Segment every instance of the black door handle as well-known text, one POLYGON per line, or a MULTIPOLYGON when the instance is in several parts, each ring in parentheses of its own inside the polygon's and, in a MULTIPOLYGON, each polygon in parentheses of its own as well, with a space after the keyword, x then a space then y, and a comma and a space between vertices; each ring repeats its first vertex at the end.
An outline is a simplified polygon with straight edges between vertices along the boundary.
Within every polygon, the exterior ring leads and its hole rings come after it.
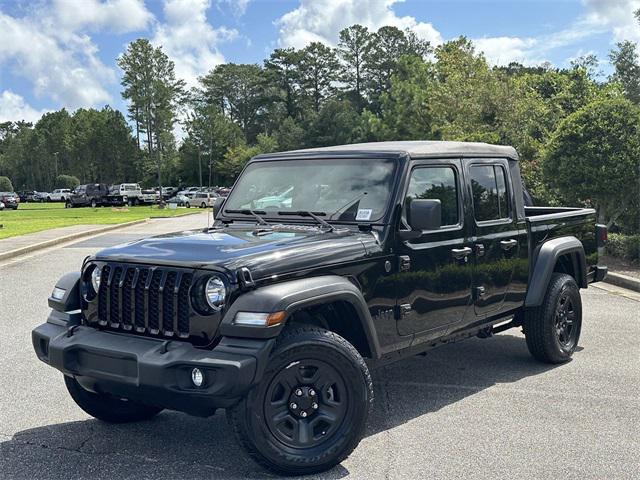
POLYGON ((516 246, 518 242, 514 239, 509 239, 511 240, 504 240, 500 242, 500 245, 503 250, 507 251, 516 246))
POLYGON ((463 247, 465 248, 456 249, 452 249, 451 252, 452 256, 457 259, 461 259, 465 258, 472 253, 472 249, 469 247, 463 247))

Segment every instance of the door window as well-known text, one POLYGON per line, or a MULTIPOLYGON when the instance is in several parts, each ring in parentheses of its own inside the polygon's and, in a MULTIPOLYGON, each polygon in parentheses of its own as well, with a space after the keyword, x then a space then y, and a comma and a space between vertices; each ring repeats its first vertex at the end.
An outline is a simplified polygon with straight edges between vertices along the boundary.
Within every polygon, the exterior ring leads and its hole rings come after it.
POLYGON ((509 213, 506 183, 506 173, 503 167, 499 165, 472 165, 470 169, 471 184, 474 208, 474 213, 476 221, 480 222, 497 220, 509 218, 509 213))
POLYGON ((436 199, 441 201, 441 207, 442 217, 441 228, 454 226, 459 224, 458 185, 456 179, 456 171, 451 167, 427 167, 414 169, 411 175, 407 195, 413 199, 436 199))

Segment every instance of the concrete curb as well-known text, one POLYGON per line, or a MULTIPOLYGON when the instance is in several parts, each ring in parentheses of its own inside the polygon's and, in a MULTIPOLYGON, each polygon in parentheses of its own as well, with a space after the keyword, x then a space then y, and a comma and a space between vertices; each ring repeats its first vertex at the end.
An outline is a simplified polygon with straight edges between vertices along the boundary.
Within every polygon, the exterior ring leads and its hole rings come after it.
POLYGON ((620 287, 628 289, 636 292, 640 292, 640 280, 629 276, 613 272, 608 272, 607 276, 605 277, 604 282, 620 287))
POLYGON ((147 222, 149 219, 142 219, 124 223, 112 225, 108 225, 90 230, 75 233, 63 236, 58 238, 45 241, 19 248, 6 252, 0 253, 0 261, 9 259, 43 249, 82 238, 136 225, 147 222))

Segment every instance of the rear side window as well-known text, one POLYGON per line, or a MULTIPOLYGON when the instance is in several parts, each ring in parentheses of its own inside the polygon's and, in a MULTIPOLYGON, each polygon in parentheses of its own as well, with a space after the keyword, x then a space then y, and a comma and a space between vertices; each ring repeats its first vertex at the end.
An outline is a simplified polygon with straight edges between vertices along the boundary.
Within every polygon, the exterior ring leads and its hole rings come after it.
POLYGON ((475 165, 470 168, 471 183, 475 218, 478 222, 505 219, 509 219, 509 207, 506 184, 506 173, 504 168, 499 165, 475 165))
POLYGON ((451 167, 441 167, 428 167, 416 168, 411 175, 407 196, 416 199, 436 199, 441 201, 441 207, 442 217, 441 226, 445 227, 459 224, 458 190, 455 170, 451 167))

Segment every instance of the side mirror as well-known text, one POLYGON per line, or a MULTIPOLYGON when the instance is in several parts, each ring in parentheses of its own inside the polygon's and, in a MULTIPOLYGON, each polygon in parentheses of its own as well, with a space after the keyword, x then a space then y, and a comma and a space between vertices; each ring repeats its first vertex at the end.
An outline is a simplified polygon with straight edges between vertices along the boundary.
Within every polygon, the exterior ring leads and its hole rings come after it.
POLYGON ((212 207, 213 211, 213 217, 215 221, 215 219, 220 211, 221 211, 226 198, 222 197, 216 197, 212 207))
POLYGON ((413 232, 421 232, 424 230, 436 230, 440 228, 441 224, 441 201, 436 199, 410 199, 408 203, 407 212, 407 221, 413 232))

